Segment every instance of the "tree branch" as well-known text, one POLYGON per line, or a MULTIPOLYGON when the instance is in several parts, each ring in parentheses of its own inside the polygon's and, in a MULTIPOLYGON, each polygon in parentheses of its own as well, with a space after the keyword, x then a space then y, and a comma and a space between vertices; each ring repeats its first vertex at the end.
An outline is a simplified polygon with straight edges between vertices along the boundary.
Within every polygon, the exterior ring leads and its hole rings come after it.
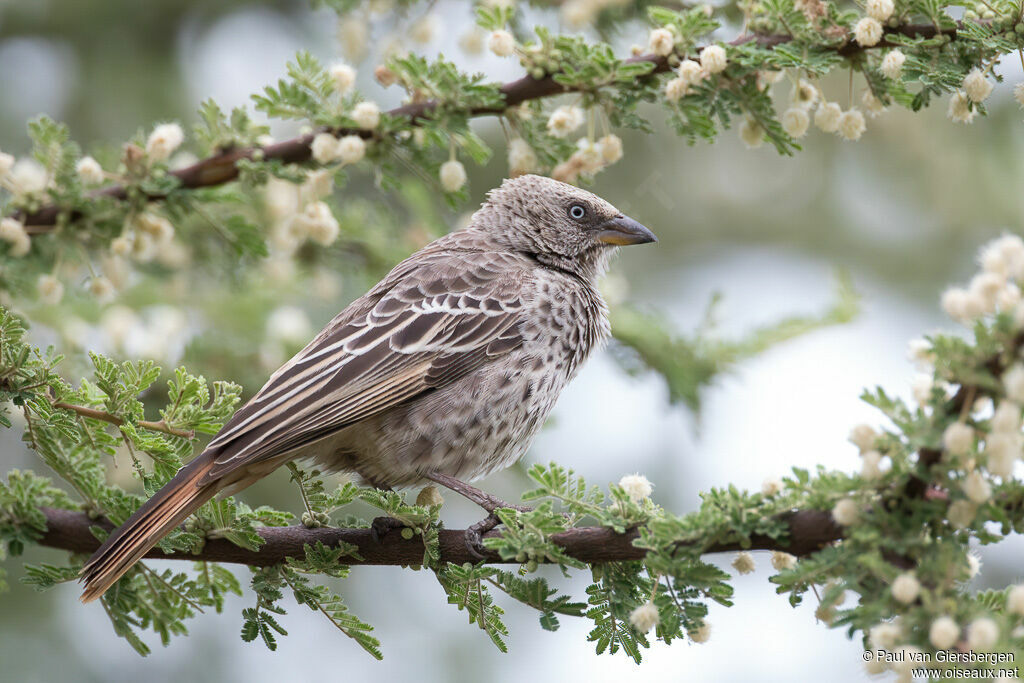
MULTIPOLYGON (((71 411, 83 417, 99 420, 119 426, 124 423, 124 419, 101 410, 62 402, 53 402, 53 407, 71 411)), ((169 426, 164 420, 154 421, 141 420, 137 424, 142 428, 188 439, 192 439, 195 435, 193 431, 180 429, 169 426)))
MULTIPOLYGON (((170 175, 177 178, 182 188, 195 189, 220 185, 236 179, 239 173, 238 162, 259 157, 264 160, 276 160, 287 164, 307 162, 311 157, 310 145, 318 131, 260 148, 242 148, 222 151, 184 168, 171 171, 170 175)), ((500 89, 505 101, 503 107, 477 107, 466 112, 469 117, 496 115, 525 102, 564 93, 572 90, 557 83, 551 74, 539 79, 528 76, 503 84, 500 89)), ((64 208, 51 204, 19 217, 33 235, 51 231, 64 208)), ((387 112, 392 117, 407 118, 414 126, 441 105, 437 101, 429 100, 400 106, 387 112)), ((909 24, 885 29, 885 34, 925 38, 935 37, 940 31, 933 24, 909 24)), ((790 35, 744 35, 730 42, 734 47, 756 41, 760 46, 769 48, 793 41, 790 35)), ((655 66, 645 78, 670 71, 669 57, 647 54, 628 58, 625 63, 651 62, 655 66)), ((113 185, 94 191, 93 196, 126 200, 129 188, 123 185, 113 185)), ((841 42, 834 48, 840 56, 849 57, 866 50, 851 38, 841 42)), ((354 135, 370 138, 374 132, 358 129, 339 128, 330 130, 337 136, 354 135)), ((957 27, 941 31, 955 40, 961 22, 957 27)), ((892 43, 884 39, 872 48, 890 47, 892 43)), ((150 193, 148 200, 158 200, 166 195, 150 193)), ((78 217, 72 213, 72 220, 78 217)))
MULTIPOLYGON (((372 539, 370 529, 308 528, 301 526, 260 528, 258 532, 267 542, 257 551, 250 551, 223 539, 209 539, 198 554, 167 554, 156 547, 145 556, 150 558, 235 563, 253 566, 269 566, 283 562, 287 557, 304 558, 303 545, 321 542, 331 547, 343 542, 355 545, 362 559, 345 558, 345 565, 418 565, 423 561, 424 546, 420 538, 404 539, 397 533, 387 534, 380 543, 372 539)), ((749 547, 744 548, 737 543, 720 543, 707 548, 708 553, 744 550, 779 550, 799 556, 806 555, 842 538, 842 530, 834 522, 829 511, 801 510, 783 515, 789 526, 788 539, 779 540, 764 536, 753 536, 749 547)), ((647 552, 633 545, 637 532, 622 534, 600 527, 580 527, 555 535, 551 539, 574 558, 589 563, 641 560, 647 552)), ((84 513, 44 507, 48 529, 39 541, 40 545, 81 553, 93 553, 101 544, 90 531, 91 525, 114 529, 108 520, 94 520, 84 513)), ((464 530, 441 529, 440 534, 441 561, 460 564, 478 562, 465 546, 464 530)), ((512 562, 503 560, 496 553, 486 552, 486 563, 512 562)), ((485 537, 499 536, 501 532, 491 531, 485 537)))

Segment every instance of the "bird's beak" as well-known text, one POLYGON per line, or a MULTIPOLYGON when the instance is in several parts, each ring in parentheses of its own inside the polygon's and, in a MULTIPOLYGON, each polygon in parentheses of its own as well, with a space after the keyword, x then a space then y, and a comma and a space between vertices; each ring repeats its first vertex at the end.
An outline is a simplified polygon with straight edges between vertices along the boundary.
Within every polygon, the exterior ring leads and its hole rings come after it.
POLYGON ((657 238, 648 228, 636 221, 623 215, 619 215, 607 221, 601 225, 596 235, 596 240, 609 245, 622 246, 657 242, 657 238))

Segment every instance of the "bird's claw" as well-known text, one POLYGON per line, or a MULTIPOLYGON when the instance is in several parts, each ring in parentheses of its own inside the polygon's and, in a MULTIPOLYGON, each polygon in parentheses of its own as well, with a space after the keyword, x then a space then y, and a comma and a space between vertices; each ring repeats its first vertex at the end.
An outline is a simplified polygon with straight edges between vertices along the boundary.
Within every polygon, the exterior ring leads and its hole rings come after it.
POLYGON ((497 516, 492 512, 485 518, 467 528, 465 532, 465 541, 466 547, 470 554, 477 560, 484 560, 485 556, 486 550, 483 544, 483 535, 497 526, 500 522, 497 516))
POLYGON ((400 529, 405 527, 404 523, 394 518, 385 516, 373 518, 370 529, 372 539, 378 544, 382 543, 385 536, 390 532, 396 529, 400 529))

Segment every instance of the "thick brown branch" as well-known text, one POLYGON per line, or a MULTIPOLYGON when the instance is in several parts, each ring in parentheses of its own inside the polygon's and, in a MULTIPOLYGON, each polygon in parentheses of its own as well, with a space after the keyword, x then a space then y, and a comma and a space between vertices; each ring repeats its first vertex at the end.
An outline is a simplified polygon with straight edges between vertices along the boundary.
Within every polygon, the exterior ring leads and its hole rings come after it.
MULTIPOLYGON (((355 545, 362 559, 345 558, 345 563, 353 565, 414 565, 422 563, 424 547, 418 536, 406 541, 397 533, 387 534, 380 543, 373 540, 369 529, 308 528, 301 526, 261 528, 258 533, 267 541, 258 551, 249 551, 222 539, 209 539, 199 553, 169 555, 155 547, 146 556, 152 558, 237 563, 252 566, 267 566, 281 563, 288 557, 304 558, 303 546, 319 541, 329 546, 344 542, 355 545)), ((749 550, 778 550, 800 556, 809 554, 842 537, 842 531, 826 511, 804 510, 785 514, 789 527, 788 539, 781 541, 765 536, 753 536, 749 550)), ((632 545, 636 532, 621 534, 599 527, 574 528, 554 536, 553 540, 571 556, 584 562, 594 563, 643 559, 645 551, 632 545)), ((83 513, 44 507, 48 528, 39 545, 82 553, 92 553, 101 545, 89 531, 89 526, 113 527, 107 520, 93 520, 83 513)), ((442 529, 440 533, 441 561, 458 563, 477 562, 465 546, 464 531, 442 529)), ((723 552, 743 549, 736 542, 713 545, 707 552, 723 552)), ((497 553, 487 552, 487 563, 503 563, 497 553)), ((501 532, 490 532, 485 536, 496 536, 501 532)))
MULTIPOLYGON (((101 410, 62 402, 54 402, 53 406, 57 408, 71 411, 81 416, 107 422, 119 426, 125 423, 123 419, 101 410)), ((162 420, 158 421, 148 421, 144 420, 137 422, 139 426, 148 430, 161 432, 175 436, 190 439, 194 437, 194 432, 171 427, 162 420)))
MULTIPOLYGON (((220 185, 238 178, 238 162, 259 156, 265 160, 275 160, 290 164, 306 162, 311 158, 310 145, 315 133, 305 135, 261 148, 244 148, 225 151, 201 160, 190 166, 170 172, 185 189, 194 189, 220 185)), ((550 76, 538 79, 527 76, 505 84, 500 89, 505 103, 500 107, 479 107, 466 112, 470 117, 500 114, 507 109, 528 101, 544 98, 569 91, 550 76)), ((54 205, 48 205, 22 217, 24 223, 33 234, 49 232, 64 208, 54 205)), ((387 112, 392 117, 407 118, 415 125, 440 106, 435 100, 403 105, 387 112)), ((931 24, 909 24, 885 30, 887 35, 898 34, 913 37, 931 38, 940 32, 931 24)), ((744 35, 730 42, 737 46, 755 41, 764 47, 772 47, 792 41, 789 35, 744 35)), ((648 77, 671 69, 668 58, 655 55, 639 55, 626 60, 627 63, 651 62, 655 65, 648 77)), ((124 200, 128 195, 128 187, 121 185, 113 185, 96 191, 94 195, 124 200)), ((834 48, 842 57, 850 57, 866 49, 850 38, 834 48)), ((334 129, 336 135, 358 135, 371 138, 372 132, 353 129, 334 129)), ((958 30, 954 28, 942 32, 955 39, 958 30)), ((890 41, 883 39, 875 48, 891 46, 890 41)), ((163 195, 151 194, 149 200, 161 199, 163 195)))

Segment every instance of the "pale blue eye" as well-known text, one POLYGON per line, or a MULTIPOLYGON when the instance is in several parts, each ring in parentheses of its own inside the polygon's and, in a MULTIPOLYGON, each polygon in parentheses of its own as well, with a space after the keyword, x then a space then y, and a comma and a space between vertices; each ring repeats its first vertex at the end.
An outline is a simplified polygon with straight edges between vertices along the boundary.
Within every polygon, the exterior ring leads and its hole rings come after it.
POLYGON ((583 206, 578 204, 575 204, 570 207, 569 212, 570 217, 576 220, 580 220, 586 215, 586 210, 583 206))

